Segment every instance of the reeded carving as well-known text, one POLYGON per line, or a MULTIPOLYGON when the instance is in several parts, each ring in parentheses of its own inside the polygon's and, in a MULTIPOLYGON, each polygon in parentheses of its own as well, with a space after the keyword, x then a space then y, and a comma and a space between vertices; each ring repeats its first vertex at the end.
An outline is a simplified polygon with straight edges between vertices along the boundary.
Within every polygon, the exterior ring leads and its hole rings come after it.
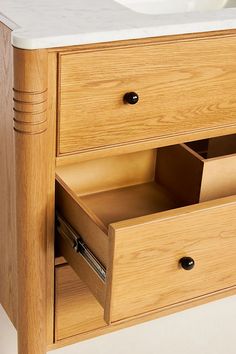
POLYGON ((39 134, 44 132, 47 128, 47 89, 40 92, 26 92, 13 89, 14 95, 13 102, 14 100, 14 130, 20 133, 31 134, 39 134))
POLYGON ((30 135, 44 133, 47 129, 47 101, 48 93, 47 89, 48 81, 48 55, 47 50, 22 50, 14 47, 14 81, 13 90, 14 96, 13 100, 14 116, 14 130, 18 133, 30 135))

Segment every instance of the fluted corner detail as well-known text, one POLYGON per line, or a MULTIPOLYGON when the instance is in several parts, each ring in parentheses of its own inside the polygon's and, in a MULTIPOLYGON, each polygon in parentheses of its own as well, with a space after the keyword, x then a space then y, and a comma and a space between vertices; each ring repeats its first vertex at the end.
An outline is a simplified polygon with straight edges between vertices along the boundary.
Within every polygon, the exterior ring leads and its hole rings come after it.
POLYGON ((29 92, 19 91, 13 88, 14 97, 13 95, 14 107, 14 128, 17 132, 29 134, 36 134, 43 133, 47 128, 47 89, 40 92, 29 92))
POLYGON ((14 126, 14 130, 19 133, 26 134, 39 134, 45 132, 47 129, 47 105, 48 91, 47 86, 48 82, 47 69, 47 52, 44 50, 25 51, 15 48, 14 49, 14 81, 13 96, 14 126))

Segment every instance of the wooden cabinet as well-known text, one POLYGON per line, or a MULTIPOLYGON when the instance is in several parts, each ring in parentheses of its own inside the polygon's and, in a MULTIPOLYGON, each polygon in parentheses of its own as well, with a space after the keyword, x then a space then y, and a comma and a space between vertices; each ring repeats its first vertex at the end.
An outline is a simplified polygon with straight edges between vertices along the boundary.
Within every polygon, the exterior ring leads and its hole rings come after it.
POLYGON ((236 198, 235 194, 236 74, 236 33, 232 31, 100 44, 62 48, 27 50, 13 48, 10 42, 10 30, 0 24, 0 74, 0 124, 1 172, 0 195, 3 206, 0 212, 1 227, 0 244, 0 301, 17 329, 19 354, 45 354, 47 350, 136 324, 235 293, 236 285, 236 198), (208 144, 209 156, 204 155, 202 140, 208 144), (125 94, 132 92, 131 96, 124 101, 125 94))

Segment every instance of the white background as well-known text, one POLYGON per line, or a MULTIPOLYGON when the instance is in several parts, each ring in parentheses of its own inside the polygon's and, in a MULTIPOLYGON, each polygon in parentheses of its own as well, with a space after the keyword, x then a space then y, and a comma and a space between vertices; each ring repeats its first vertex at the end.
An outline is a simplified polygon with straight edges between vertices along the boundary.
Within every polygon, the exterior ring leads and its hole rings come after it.
MULTIPOLYGON (((153 321, 90 340, 49 352, 52 354, 236 354, 236 296, 204 305, 153 321)), ((16 345, 16 332, 12 326, 0 305, 0 354, 17 354, 16 345)))

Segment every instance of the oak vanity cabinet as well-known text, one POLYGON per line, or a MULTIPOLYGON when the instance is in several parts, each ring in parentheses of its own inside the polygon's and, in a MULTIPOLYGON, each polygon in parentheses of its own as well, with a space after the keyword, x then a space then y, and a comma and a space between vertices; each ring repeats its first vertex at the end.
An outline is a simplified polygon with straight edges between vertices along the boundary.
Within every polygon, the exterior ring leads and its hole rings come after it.
POLYGON ((47 350, 123 328, 226 296, 235 294, 236 278, 236 98, 236 37, 234 31, 168 37, 48 49, 24 50, 12 47, 10 43, 10 31, 4 27, 1 33, 1 78, 0 145, 3 157, 0 191, 1 199, 6 201, 5 210, 1 210, 0 267, 1 277, 0 300, 18 331, 19 354, 45 354, 47 350))

